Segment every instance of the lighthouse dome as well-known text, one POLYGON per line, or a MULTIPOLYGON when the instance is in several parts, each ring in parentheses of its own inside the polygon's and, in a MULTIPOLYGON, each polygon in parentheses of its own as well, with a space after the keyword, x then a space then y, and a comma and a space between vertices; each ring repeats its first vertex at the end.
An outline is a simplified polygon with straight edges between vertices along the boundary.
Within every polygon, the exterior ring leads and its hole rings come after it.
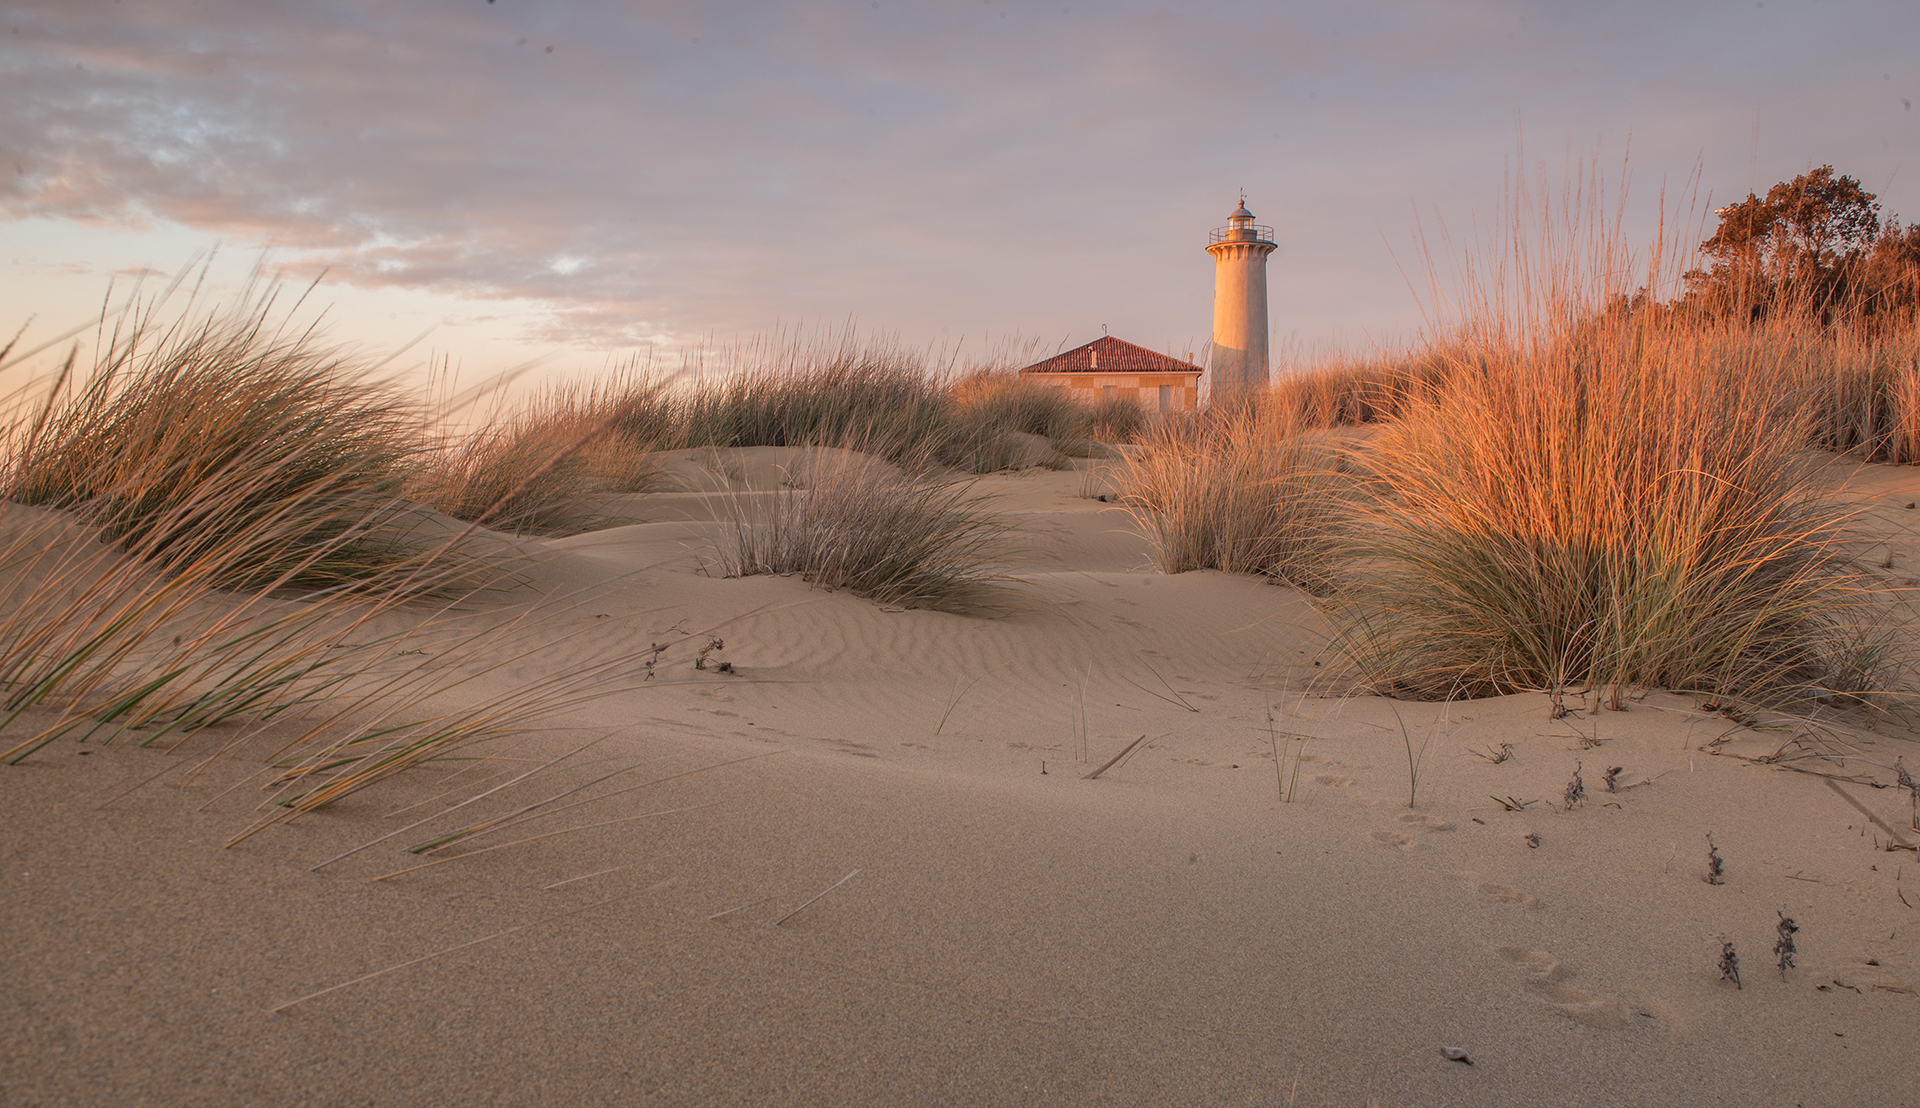
POLYGON ((1237 208, 1229 217, 1230 220, 1251 220, 1256 217, 1245 206, 1244 200, 1242 200, 1237 208))

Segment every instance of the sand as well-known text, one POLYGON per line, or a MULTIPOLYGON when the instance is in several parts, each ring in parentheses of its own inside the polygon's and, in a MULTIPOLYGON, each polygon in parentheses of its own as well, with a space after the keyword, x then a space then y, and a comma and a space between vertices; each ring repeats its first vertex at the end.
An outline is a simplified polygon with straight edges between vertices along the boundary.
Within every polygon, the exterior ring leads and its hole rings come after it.
MULTIPOLYGON (((793 578, 714 579, 700 570, 722 484, 595 505, 613 528, 520 545, 536 558, 529 586, 558 598, 513 677, 525 680, 683 634, 725 639, 704 671, 681 650, 653 682, 582 705, 540 732, 474 747, 491 759, 427 765, 326 811, 222 849, 254 816, 256 758, 233 757, 186 781, 187 759, 133 746, 63 743, 0 775, 3 839, 0 1100, 7 1104, 704 1104, 1895 1105, 1920 1103, 1920 875, 1906 798, 1875 763, 1920 765, 1920 743, 1896 721, 1841 720, 1816 734, 1760 716, 1743 725, 1690 697, 1657 692, 1553 720, 1544 694, 1438 706, 1340 695, 1318 616, 1296 591, 1214 572, 1161 576, 1123 513, 1084 495, 1086 474, 1035 469, 980 480, 1035 539, 1030 608, 998 619, 891 610, 793 578), (460 813, 496 815, 619 769, 576 809, 465 845, 469 852, 551 830, 585 828, 376 881, 423 860, 402 849, 462 820, 449 816, 312 872, 311 867, 548 759, 571 758, 460 813), (1772 954, 1779 911, 1798 921, 1797 964, 1782 976, 1772 954), (1743 988, 1720 979, 1721 938, 1737 946, 1743 988), (1708 832, 1725 860, 1725 883, 1707 883, 1708 832), (1091 781, 1085 776, 1144 734, 1133 756, 1091 781), (1577 766, 1587 797, 1562 804, 1577 766), (1408 744, 1423 767, 1410 799, 1408 744)), ((1909 557, 1920 475, 1908 469, 1846 467, 1898 571, 1909 557)), ((741 480, 781 458, 746 451, 741 480)))

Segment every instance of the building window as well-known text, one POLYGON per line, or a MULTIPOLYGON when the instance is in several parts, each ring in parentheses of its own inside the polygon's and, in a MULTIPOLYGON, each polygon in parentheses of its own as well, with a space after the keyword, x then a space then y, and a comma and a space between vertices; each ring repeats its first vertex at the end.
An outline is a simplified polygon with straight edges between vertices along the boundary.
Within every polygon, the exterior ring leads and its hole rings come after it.
POLYGON ((1102 386, 1102 398, 1103 402, 1111 402, 1117 395, 1117 386, 1110 385, 1102 386))
POLYGON ((1172 411, 1173 395, 1173 387, 1169 385, 1161 385, 1158 389, 1158 408, 1161 413, 1172 411))

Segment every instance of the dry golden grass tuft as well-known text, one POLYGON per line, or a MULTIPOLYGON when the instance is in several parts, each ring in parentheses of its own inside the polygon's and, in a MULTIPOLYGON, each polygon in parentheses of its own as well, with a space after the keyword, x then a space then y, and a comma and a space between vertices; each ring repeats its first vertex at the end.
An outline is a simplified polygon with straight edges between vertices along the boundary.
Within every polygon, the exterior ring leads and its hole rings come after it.
POLYGON ((147 564, 171 567, 218 564, 218 586, 327 587, 367 580, 405 563, 412 554, 381 535, 381 525, 417 448, 418 411, 306 332, 275 325, 272 290, 253 289, 234 309, 165 322, 163 296, 119 317, 102 337, 94 365, 77 372, 71 358, 45 396, 18 397, 5 429, 4 497, 14 503, 71 510, 147 564))
POLYGON ((647 443, 635 440, 627 426, 656 403, 657 387, 618 375, 610 381, 590 384, 568 383, 552 385, 515 409, 497 413, 482 428, 462 434, 442 434, 421 456, 406 484, 407 496, 456 518, 511 532, 558 533, 581 529, 592 521, 579 517, 576 501, 594 494, 644 492, 655 485, 659 467, 647 443))
POLYGON ((1348 584, 1327 606, 1344 630, 1344 645, 1384 691, 1431 698, 1575 687, 1704 689, 1778 702, 1881 688, 1872 650, 1881 598, 1844 551, 1851 509, 1828 496, 1804 450, 1811 414, 1782 396, 1779 376, 1739 362, 1716 336, 1631 323, 1528 348, 1487 346, 1436 396, 1418 399, 1360 449, 1380 495, 1352 501, 1342 558, 1350 568, 1348 584))
POLYGON ((161 303, 150 301, 112 332, 95 365, 76 379, 72 357, 49 394, 18 397, 3 426, 8 462, 0 527, 0 757, 14 763, 62 737, 177 747, 219 724, 229 726, 194 748, 213 758, 269 733, 286 757, 269 786, 265 823, 336 800, 460 743, 526 728, 543 716, 620 687, 622 672, 641 673, 643 657, 608 657, 586 672, 531 680, 501 679, 512 652, 503 635, 547 614, 530 603, 477 620, 470 609, 480 565, 460 553, 462 534, 425 541, 408 529, 406 506, 391 495, 423 431, 416 416, 355 364, 302 332, 286 338, 267 288, 230 311, 194 317, 191 302, 176 322, 156 329, 161 303), (484 678, 487 695, 455 695, 484 678))
MULTIPOLYGON (((1885 689, 1894 680, 1883 629, 1886 597, 1846 554, 1852 510, 1819 484, 1807 448, 1832 426, 1833 410, 1810 385, 1803 349, 1777 328, 1729 327, 1628 297, 1625 285, 1636 270, 1597 188, 1585 187, 1537 209, 1518 191, 1505 239, 1469 262, 1449 340, 1429 348, 1432 370, 1401 394, 1399 411, 1355 451, 1375 494, 1352 500, 1342 531, 1343 588, 1326 605, 1357 665, 1385 692, 1431 698, 1573 688, 1603 689, 1613 704, 1630 687, 1700 688, 1783 705, 1885 689)), ((1675 288, 1672 244, 1656 243, 1643 270, 1645 289, 1675 288)), ((1845 340, 1828 335, 1824 349, 1846 350, 1845 340)))
POLYGON ((1021 549, 1016 527, 991 511, 991 501, 963 483, 954 483, 927 472, 903 472, 875 452, 821 451, 808 461, 806 488, 784 487, 774 493, 727 498, 713 545, 716 568, 722 575, 797 574, 822 587, 847 589, 884 605, 968 613, 1001 611, 1019 602, 1019 582, 1007 573, 1021 549))
POLYGON ((1163 421, 1147 435, 1124 464, 1124 505, 1155 544, 1157 562, 1164 573, 1203 569, 1263 574, 1319 594, 1333 587, 1335 576, 1331 531, 1351 481, 1334 440, 1306 425, 1296 408, 1262 397, 1245 403, 1217 406, 1187 418, 1163 421))

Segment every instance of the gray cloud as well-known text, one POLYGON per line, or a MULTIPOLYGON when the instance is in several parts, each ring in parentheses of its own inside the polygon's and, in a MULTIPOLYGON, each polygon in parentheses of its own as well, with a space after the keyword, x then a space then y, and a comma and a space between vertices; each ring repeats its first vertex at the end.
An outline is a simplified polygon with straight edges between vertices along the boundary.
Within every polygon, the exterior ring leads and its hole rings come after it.
POLYGON ((1416 3, 1398 5, 1106 3, 537 4, 521 0, 394 4, 204 0, 200 4, 16 4, 0 41, 6 100, 0 143, 17 171, 0 177, 0 218, 56 217, 105 224, 166 220, 225 237, 262 241, 354 284, 547 304, 533 325, 551 340, 611 345, 846 316, 914 338, 987 329, 1090 338, 1101 324, 1156 347, 1206 338, 1211 264, 1199 248, 1243 185, 1283 243, 1272 265, 1278 328, 1311 337, 1397 330, 1417 319, 1383 235, 1406 259, 1415 203, 1458 227, 1491 216, 1518 140, 1556 175, 1571 151, 1621 157, 1631 131, 1637 228, 1650 229, 1653 192, 1705 163, 1706 185, 1724 198, 1827 161, 1861 177, 1892 209, 1920 216, 1920 194, 1902 174, 1914 143, 1916 13, 1907 1, 1840 5, 1416 3))

